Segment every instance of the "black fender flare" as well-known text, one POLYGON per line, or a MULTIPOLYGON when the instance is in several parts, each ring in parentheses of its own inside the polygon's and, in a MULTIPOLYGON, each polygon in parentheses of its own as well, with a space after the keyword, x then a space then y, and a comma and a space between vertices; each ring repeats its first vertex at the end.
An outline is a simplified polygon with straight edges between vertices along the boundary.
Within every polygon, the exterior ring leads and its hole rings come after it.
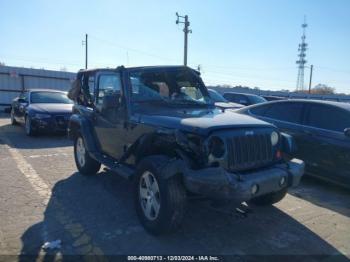
POLYGON ((177 158, 171 158, 165 155, 150 155, 145 157, 146 160, 146 158, 155 162, 157 167, 157 169, 164 179, 168 179, 177 175, 181 175, 181 176, 185 175, 187 168, 187 166, 184 160, 177 158))
POLYGON ((95 142, 94 132, 91 124, 89 120, 77 114, 73 114, 70 119, 68 127, 68 137, 73 140, 80 134, 83 137, 87 151, 92 152, 97 152, 98 148, 95 142))

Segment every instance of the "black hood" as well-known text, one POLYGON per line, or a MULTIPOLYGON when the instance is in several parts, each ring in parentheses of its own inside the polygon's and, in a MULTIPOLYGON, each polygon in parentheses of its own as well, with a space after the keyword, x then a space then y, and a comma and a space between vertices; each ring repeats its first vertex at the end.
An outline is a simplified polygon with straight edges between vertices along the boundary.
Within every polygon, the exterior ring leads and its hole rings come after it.
POLYGON ((36 104, 31 104, 28 106, 28 110, 32 112, 38 113, 57 114, 67 114, 72 113, 72 110, 73 104, 53 103, 34 103, 36 104))
POLYGON ((271 124, 246 115, 238 114, 228 110, 223 111, 219 109, 177 109, 173 109, 171 110, 163 108, 160 111, 158 107, 157 113, 150 113, 146 111, 137 115, 139 122, 147 125, 158 126, 166 128, 177 129, 189 132, 193 132, 206 135, 215 130, 232 128, 231 129, 246 127, 274 127, 271 124))

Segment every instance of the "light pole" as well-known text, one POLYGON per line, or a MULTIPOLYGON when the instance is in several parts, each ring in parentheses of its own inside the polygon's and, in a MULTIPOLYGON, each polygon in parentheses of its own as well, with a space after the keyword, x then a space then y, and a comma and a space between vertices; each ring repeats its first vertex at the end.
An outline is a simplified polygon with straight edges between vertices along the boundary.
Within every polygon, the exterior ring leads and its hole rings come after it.
POLYGON ((188 42, 188 33, 192 33, 192 30, 189 29, 190 23, 188 20, 188 15, 183 16, 179 15, 176 11, 177 21, 176 19, 176 24, 184 23, 184 27, 183 31, 184 33, 184 65, 187 66, 187 60, 188 42))

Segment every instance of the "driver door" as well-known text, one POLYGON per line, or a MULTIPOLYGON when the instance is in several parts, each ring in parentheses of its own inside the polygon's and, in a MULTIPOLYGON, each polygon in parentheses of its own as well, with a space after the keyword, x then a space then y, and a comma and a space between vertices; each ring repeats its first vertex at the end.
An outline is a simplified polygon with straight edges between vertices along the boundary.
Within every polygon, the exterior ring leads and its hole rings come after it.
POLYGON ((124 152, 124 148, 126 132, 125 125, 126 114, 125 103, 119 103, 118 107, 105 109, 103 104, 104 96, 113 94, 122 96, 123 93, 120 73, 103 72, 96 75, 96 82, 95 119, 94 128, 101 148, 104 153, 116 159, 120 158, 124 152))

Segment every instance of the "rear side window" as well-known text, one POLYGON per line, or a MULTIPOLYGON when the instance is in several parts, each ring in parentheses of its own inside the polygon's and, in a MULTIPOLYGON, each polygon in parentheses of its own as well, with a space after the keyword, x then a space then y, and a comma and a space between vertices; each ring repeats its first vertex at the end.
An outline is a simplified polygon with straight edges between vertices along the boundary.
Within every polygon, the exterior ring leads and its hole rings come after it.
POLYGON ((310 108, 308 120, 308 125, 313 127, 325 129, 334 131, 343 132, 345 128, 350 128, 350 112, 341 109, 336 107, 324 105, 311 105, 310 108))
POLYGON ((249 108, 250 113, 252 113, 254 115, 260 116, 264 116, 264 115, 268 108, 269 110, 270 106, 271 105, 264 105, 260 106, 257 106, 250 109, 249 108))
POLYGON ((235 94, 227 93, 229 94, 224 94, 224 97, 231 102, 243 104, 247 104, 249 103, 248 99, 244 96, 239 94, 235 94))
POLYGON ((281 103, 271 104, 269 108, 264 112, 264 116, 277 120, 293 123, 300 123, 301 121, 301 116, 303 108, 303 104, 301 103, 295 103, 289 102, 287 103, 281 103))

